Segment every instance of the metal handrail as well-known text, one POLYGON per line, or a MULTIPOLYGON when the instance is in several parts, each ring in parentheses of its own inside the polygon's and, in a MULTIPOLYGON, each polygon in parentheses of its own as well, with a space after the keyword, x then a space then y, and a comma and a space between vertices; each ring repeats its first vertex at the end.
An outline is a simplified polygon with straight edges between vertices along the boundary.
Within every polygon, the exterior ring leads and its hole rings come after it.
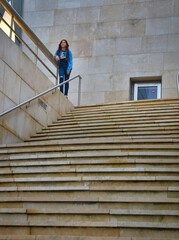
POLYGON ((14 107, 13 107, 10 109, 1 113, 0 116, 1 117, 10 112, 11 112, 16 109, 19 108, 24 105, 29 103, 38 98, 39 98, 44 95, 50 92, 51 92, 57 88, 77 78, 79 78, 79 84, 78 99, 78 106, 80 105, 80 101, 81 85, 81 81, 82 77, 79 75, 76 76, 68 80, 64 81, 64 82, 54 86, 54 87, 51 88, 31 98, 27 100, 22 103, 19 104, 14 107))
POLYGON ((178 97, 179 95, 179 73, 178 71, 176 78, 178 91, 178 97))
MULTIPOLYGON (((11 15, 14 22, 21 28, 23 32, 27 34, 27 35, 33 42, 42 52, 54 66, 58 69, 58 66, 52 54, 45 46, 40 40, 29 27, 24 21, 21 17, 11 6, 6 0, 0 0, 0 4, 5 10, 7 12, 11 15)), ((57 82, 58 74, 57 76, 58 72, 57 70, 57 74, 55 76, 57 82)), ((11 26, 9 26, 11 30, 12 31, 14 32, 11 26)), ((38 59, 42 64, 42 60, 39 59, 39 56, 38 59)), ((36 58, 37 56, 33 51, 32 51, 35 56, 36 58)), ((26 44, 25 44, 26 46, 28 45, 26 44)), ((17 35, 16 32, 15 34, 17 35)), ((44 64, 43 65, 46 67, 44 64)), ((49 70, 48 67, 47 69, 49 70)), ((19 36, 18 37, 19 39, 19 36)), ((23 42, 24 44, 24 41, 23 42)))

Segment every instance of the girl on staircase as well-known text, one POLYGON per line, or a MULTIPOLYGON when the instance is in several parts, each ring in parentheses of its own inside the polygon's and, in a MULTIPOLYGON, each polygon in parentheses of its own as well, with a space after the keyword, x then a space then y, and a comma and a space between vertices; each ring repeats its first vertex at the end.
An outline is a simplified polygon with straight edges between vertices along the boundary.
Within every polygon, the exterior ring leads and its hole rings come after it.
MULTIPOLYGON (((60 43, 59 44, 58 50, 55 52, 54 57, 57 62, 59 66, 59 83, 63 83, 65 81, 69 79, 71 71, 72 71, 73 62, 73 58, 72 53, 69 49, 69 45, 67 41, 68 40, 62 39, 60 43)), ((69 82, 64 85, 60 86, 60 91, 66 96, 68 96, 69 84, 69 82)))

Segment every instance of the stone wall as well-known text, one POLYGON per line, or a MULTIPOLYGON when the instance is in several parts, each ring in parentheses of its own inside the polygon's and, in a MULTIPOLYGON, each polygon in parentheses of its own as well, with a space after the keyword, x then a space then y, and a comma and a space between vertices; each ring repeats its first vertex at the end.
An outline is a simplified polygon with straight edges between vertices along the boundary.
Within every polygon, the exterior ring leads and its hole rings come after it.
MULTIPOLYGON (((45 0, 26 0, 24 3, 24 19, 50 50, 53 54, 54 53, 60 40, 65 37, 69 42, 74 56, 74 67, 72 75, 81 74, 83 78, 82 85, 82 104, 92 104, 130 100, 130 78, 141 78, 152 79, 152 77, 161 77, 162 81, 162 98, 177 97, 176 78, 176 74, 179 69, 179 0, 45 0)), ((77 82, 73 82, 70 85, 69 97, 75 105, 77 100, 77 82)))
MULTIPOLYGON (((21 50, 18 46, 11 41, 0 28, 0 102, 0 113, 1 113, 7 110, 52 87, 54 87, 52 83, 32 62, 21 50)), ((66 97, 57 90, 55 93, 49 93, 40 98, 40 100, 35 100, 31 102, 29 107, 24 106, 19 109, 0 117, 0 144, 3 144, 21 142, 42 129, 42 127, 45 127, 55 121, 62 115, 74 108, 72 104, 66 99, 66 97)))

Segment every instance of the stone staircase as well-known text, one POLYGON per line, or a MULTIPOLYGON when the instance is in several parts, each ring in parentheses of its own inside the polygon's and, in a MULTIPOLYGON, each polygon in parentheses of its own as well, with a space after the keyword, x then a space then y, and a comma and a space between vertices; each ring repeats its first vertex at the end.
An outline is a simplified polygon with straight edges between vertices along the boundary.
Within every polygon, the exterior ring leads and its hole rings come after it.
POLYGON ((0 145, 0 240, 156 240, 179 240, 179 99, 129 102, 92 106, 79 107, 41 131, 22 144, 0 145))

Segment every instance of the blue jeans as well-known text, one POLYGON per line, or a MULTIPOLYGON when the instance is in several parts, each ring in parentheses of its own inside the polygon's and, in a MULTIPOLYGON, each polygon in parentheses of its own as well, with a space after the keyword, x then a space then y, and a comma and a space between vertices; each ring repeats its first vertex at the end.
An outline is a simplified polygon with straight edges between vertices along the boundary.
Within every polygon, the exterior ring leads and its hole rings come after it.
MULTIPOLYGON (((63 83, 65 81, 69 79, 70 75, 70 73, 68 76, 67 71, 67 66, 68 68, 67 64, 60 64, 59 69, 59 83, 63 83)), ((69 86, 69 82, 64 85, 60 86, 60 90, 66 97, 68 94, 69 86)))

